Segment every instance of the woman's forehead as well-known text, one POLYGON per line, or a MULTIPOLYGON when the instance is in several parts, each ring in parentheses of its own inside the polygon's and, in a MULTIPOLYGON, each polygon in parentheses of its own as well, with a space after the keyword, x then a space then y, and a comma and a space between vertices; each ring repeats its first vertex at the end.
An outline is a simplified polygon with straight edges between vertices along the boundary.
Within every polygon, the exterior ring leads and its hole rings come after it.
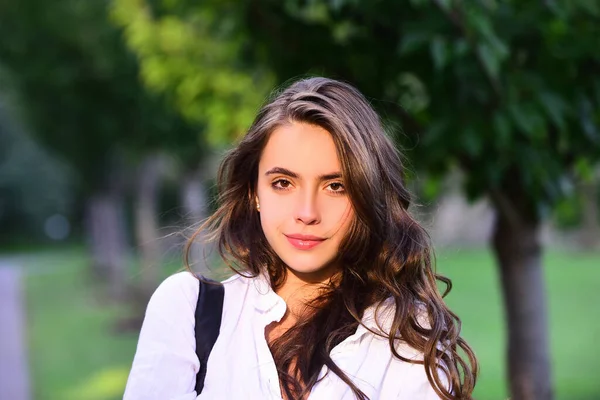
POLYGON ((335 144, 329 132, 320 126, 304 123, 292 122, 292 123, 280 126, 272 132, 262 153, 259 165, 259 172, 263 174, 275 168, 281 168, 295 173, 300 177, 316 177, 331 174, 338 174, 342 172, 335 144))

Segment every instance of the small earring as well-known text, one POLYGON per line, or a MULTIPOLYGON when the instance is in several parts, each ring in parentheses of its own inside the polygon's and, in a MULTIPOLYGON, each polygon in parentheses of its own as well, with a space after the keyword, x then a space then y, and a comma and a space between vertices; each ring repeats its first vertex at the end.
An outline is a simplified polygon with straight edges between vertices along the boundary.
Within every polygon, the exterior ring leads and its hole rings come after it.
POLYGON ((259 213, 260 211, 260 205, 258 201, 258 198, 256 201, 256 208, 259 213))

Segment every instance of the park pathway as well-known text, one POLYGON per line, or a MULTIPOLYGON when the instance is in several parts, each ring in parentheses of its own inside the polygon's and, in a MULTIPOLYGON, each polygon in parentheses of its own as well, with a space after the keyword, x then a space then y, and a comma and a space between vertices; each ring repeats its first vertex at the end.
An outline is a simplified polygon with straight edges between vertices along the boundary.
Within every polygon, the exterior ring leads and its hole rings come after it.
POLYGON ((11 260, 0 260, 0 400, 31 400, 28 363, 25 308, 23 288, 23 270, 17 264, 13 264, 11 260))

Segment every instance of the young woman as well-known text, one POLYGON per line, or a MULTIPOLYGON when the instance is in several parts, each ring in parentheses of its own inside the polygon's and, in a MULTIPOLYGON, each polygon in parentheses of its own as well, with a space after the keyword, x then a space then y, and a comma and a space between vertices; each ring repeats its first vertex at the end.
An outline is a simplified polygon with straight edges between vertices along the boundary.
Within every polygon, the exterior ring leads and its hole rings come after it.
POLYGON ((345 83, 322 78, 310 78, 292 84, 261 109, 252 126, 236 148, 225 157, 219 173, 219 209, 206 223, 223 257, 237 274, 223 282, 225 293, 220 331, 207 363, 205 386, 199 395, 194 390, 199 361, 195 353, 194 314, 199 289, 197 278, 188 271, 171 276, 159 287, 149 303, 124 399, 411 399, 470 399, 476 381, 477 363, 472 350, 459 335, 461 321, 446 306, 436 285, 438 279, 450 288, 450 280, 434 274, 428 234, 408 213, 409 195, 403 183, 403 168, 398 152, 384 132, 379 117, 358 90, 345 83))

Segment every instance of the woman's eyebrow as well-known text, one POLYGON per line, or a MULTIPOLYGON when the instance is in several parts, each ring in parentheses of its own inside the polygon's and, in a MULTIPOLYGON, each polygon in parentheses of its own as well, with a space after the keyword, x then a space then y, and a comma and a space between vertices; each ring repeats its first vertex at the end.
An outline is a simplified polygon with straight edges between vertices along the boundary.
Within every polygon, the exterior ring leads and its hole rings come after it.
MULTIPOLYGON (((280 174, 288 176, 295 179, 300 179, 300 175, 297 173, 285 168, 281 167, 275 167, 268 170, 264 175, 267 176, 276 174, 280 174)), ((319 176, 317 180, 322 181, 337 179, 340 179, 342 176, 342 174, 338 172, 333 173, 325 174, 319 176)))
POLYGON ((289 170, 285 168, 279 167, 275 167, 270 169, 265 173, 266 176, 270 175, 279 174, 286 175, 293 178, 299 178, 298 174, 289 170))
POLYGON ((320 175, 319 178, 320 181, 324 181, 337 179, 341 179, 342 177, 341 173, 337 172, 335 173, 320 175))

